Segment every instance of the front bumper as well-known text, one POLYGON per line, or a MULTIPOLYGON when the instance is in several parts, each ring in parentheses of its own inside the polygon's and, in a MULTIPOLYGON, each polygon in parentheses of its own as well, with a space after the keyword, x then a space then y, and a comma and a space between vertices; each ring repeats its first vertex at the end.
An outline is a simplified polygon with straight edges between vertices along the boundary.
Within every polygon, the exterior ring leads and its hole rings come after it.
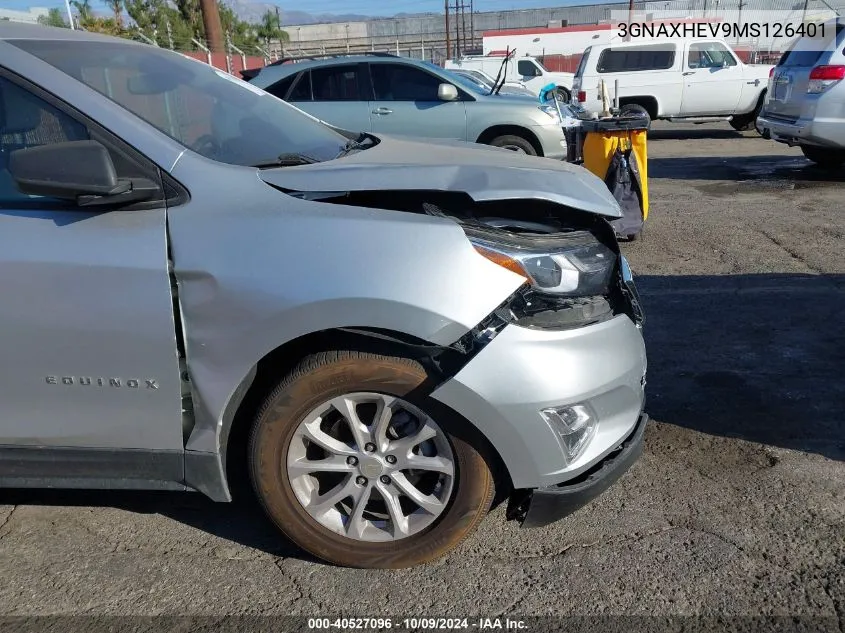
POLYGON ((596 498, 610 487, 636 462, 643 452, 644 433, 649 417, 642 413, 634 430, 620 445, 617 450, 596 466, 573 482, 569 481, 559 485, 533 490, 512 504, 508 514, 512 518, 521 519, 524 528, 540 527, 553 523, 573 513, 596 498))
POLYGON ((567 140, 562 127, 556 123, 550 125, 534 126, 530 129, 536 136, 539 141, 542 148, 544 157, 559 160, 566 160, 568 155, 568 149, 567 140))
POLYGON ((507 326, 452 378, 438 387, 431 396, 466 418, 486 437, 503 461, 515 489, 533 489, 554 486, 577 478, 592 469, 616 449, 635 428, 644 406, 644 389, 647 364, 642 332, 628 316, 620 315, 602 323, 565 331, 530 329, 511 324, 507 326), (557 435, 540 414, 544 408, 577 405, 588 405, 598 418, 597 432, 584 451, 572 463, 566 460, 557 435))

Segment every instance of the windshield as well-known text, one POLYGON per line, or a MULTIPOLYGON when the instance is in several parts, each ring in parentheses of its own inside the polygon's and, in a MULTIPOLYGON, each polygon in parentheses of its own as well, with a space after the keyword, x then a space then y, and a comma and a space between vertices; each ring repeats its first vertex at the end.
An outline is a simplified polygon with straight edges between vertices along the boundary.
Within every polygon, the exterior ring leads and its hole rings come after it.
POLYGON ((802 37, 796 40, 779 61, 779 66, 794 67, 811 67, 815 65, 824 53, 838 47, 845 25, 837 23, 835 33, 830 24, 825 24, 824 28, 818 24, 813 33, 814 37, 802 37))
POLYGON ((193 151, 219 162, 247 166, 271 162, 280 155, 304 155, 315 161, 331 160, 347 146, 348 138, 292 106, 237 78, 186 56, 150 46, 128 43, 34 40, 11 40, 14 44, 94 89, 193 151))

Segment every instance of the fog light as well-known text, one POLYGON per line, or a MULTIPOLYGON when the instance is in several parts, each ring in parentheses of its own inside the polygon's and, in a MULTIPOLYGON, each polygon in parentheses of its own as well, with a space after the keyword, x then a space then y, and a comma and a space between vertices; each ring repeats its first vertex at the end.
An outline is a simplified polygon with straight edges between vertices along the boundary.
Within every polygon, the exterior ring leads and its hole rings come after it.
POLYGON ((594 437, 598 426, 598 418, 587 404, 570 405, 542 410, 540 413, 552 430, 557 435, 567 463, 575 461, 585 450, 594 437))

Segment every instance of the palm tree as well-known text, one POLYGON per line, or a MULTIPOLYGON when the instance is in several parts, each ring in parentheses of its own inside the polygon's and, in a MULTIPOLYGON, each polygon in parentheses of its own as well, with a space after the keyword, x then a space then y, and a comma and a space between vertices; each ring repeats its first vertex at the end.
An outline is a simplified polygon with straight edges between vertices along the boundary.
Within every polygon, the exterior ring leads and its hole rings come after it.
POLYGON ((267 10, 262 16, 261 20, 256 29, 256 33, 264 42, 268 46, 270 42, 277 39, 283 42, 289 41, 289 37, 287 33, 281 29, 281 22, 278 12, 267 10))
POLYGON ((114 14, 115 23, 119 29, 123 29, 123 0, 105 0, 105 4, 111 9, 114 14))
POLYGON ((89 22, 93 16, 89 0, 71 0, 71 3, 78 13, 80 23, 89 22))

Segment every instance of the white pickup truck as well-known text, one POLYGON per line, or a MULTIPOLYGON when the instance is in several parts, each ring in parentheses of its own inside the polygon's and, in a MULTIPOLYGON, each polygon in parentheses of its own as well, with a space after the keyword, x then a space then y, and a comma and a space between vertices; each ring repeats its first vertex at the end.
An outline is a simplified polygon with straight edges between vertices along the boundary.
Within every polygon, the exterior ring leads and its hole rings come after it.
POLYGON ((586 49, 575 75, 573 86, 573 101, 589 111, 600 112, 603 108, 600 82, 604 80, 610 100, 614 98, 618 84, 619 106, 626 112, 638 113, 651 119, 681 120, 691 122, 729 121, 736 130, 752 130, 765 97, 772 65, 746 65, 723 40, 671 39, 626 42, 594 46, 586 49))
MULTIPOLYGON (((505 68, 504 79, 506 83, 517 83, 526 87, 536 96, 543 88, 552 83, 556 85, 561 98, 568 103, 571 99, 574 76, 572 73, 550 71, 544 67, 540 61, 530 56, 517 57, 513 55, 509 58, 505 68)), ((481 55, 477 56, 465 56, 458 59, 445 60, 444 68, 452 70, 460 69, 471 70, 480 70, 493 77, 499 76, 500 69, 505 58, 504 55, 481 55)))

